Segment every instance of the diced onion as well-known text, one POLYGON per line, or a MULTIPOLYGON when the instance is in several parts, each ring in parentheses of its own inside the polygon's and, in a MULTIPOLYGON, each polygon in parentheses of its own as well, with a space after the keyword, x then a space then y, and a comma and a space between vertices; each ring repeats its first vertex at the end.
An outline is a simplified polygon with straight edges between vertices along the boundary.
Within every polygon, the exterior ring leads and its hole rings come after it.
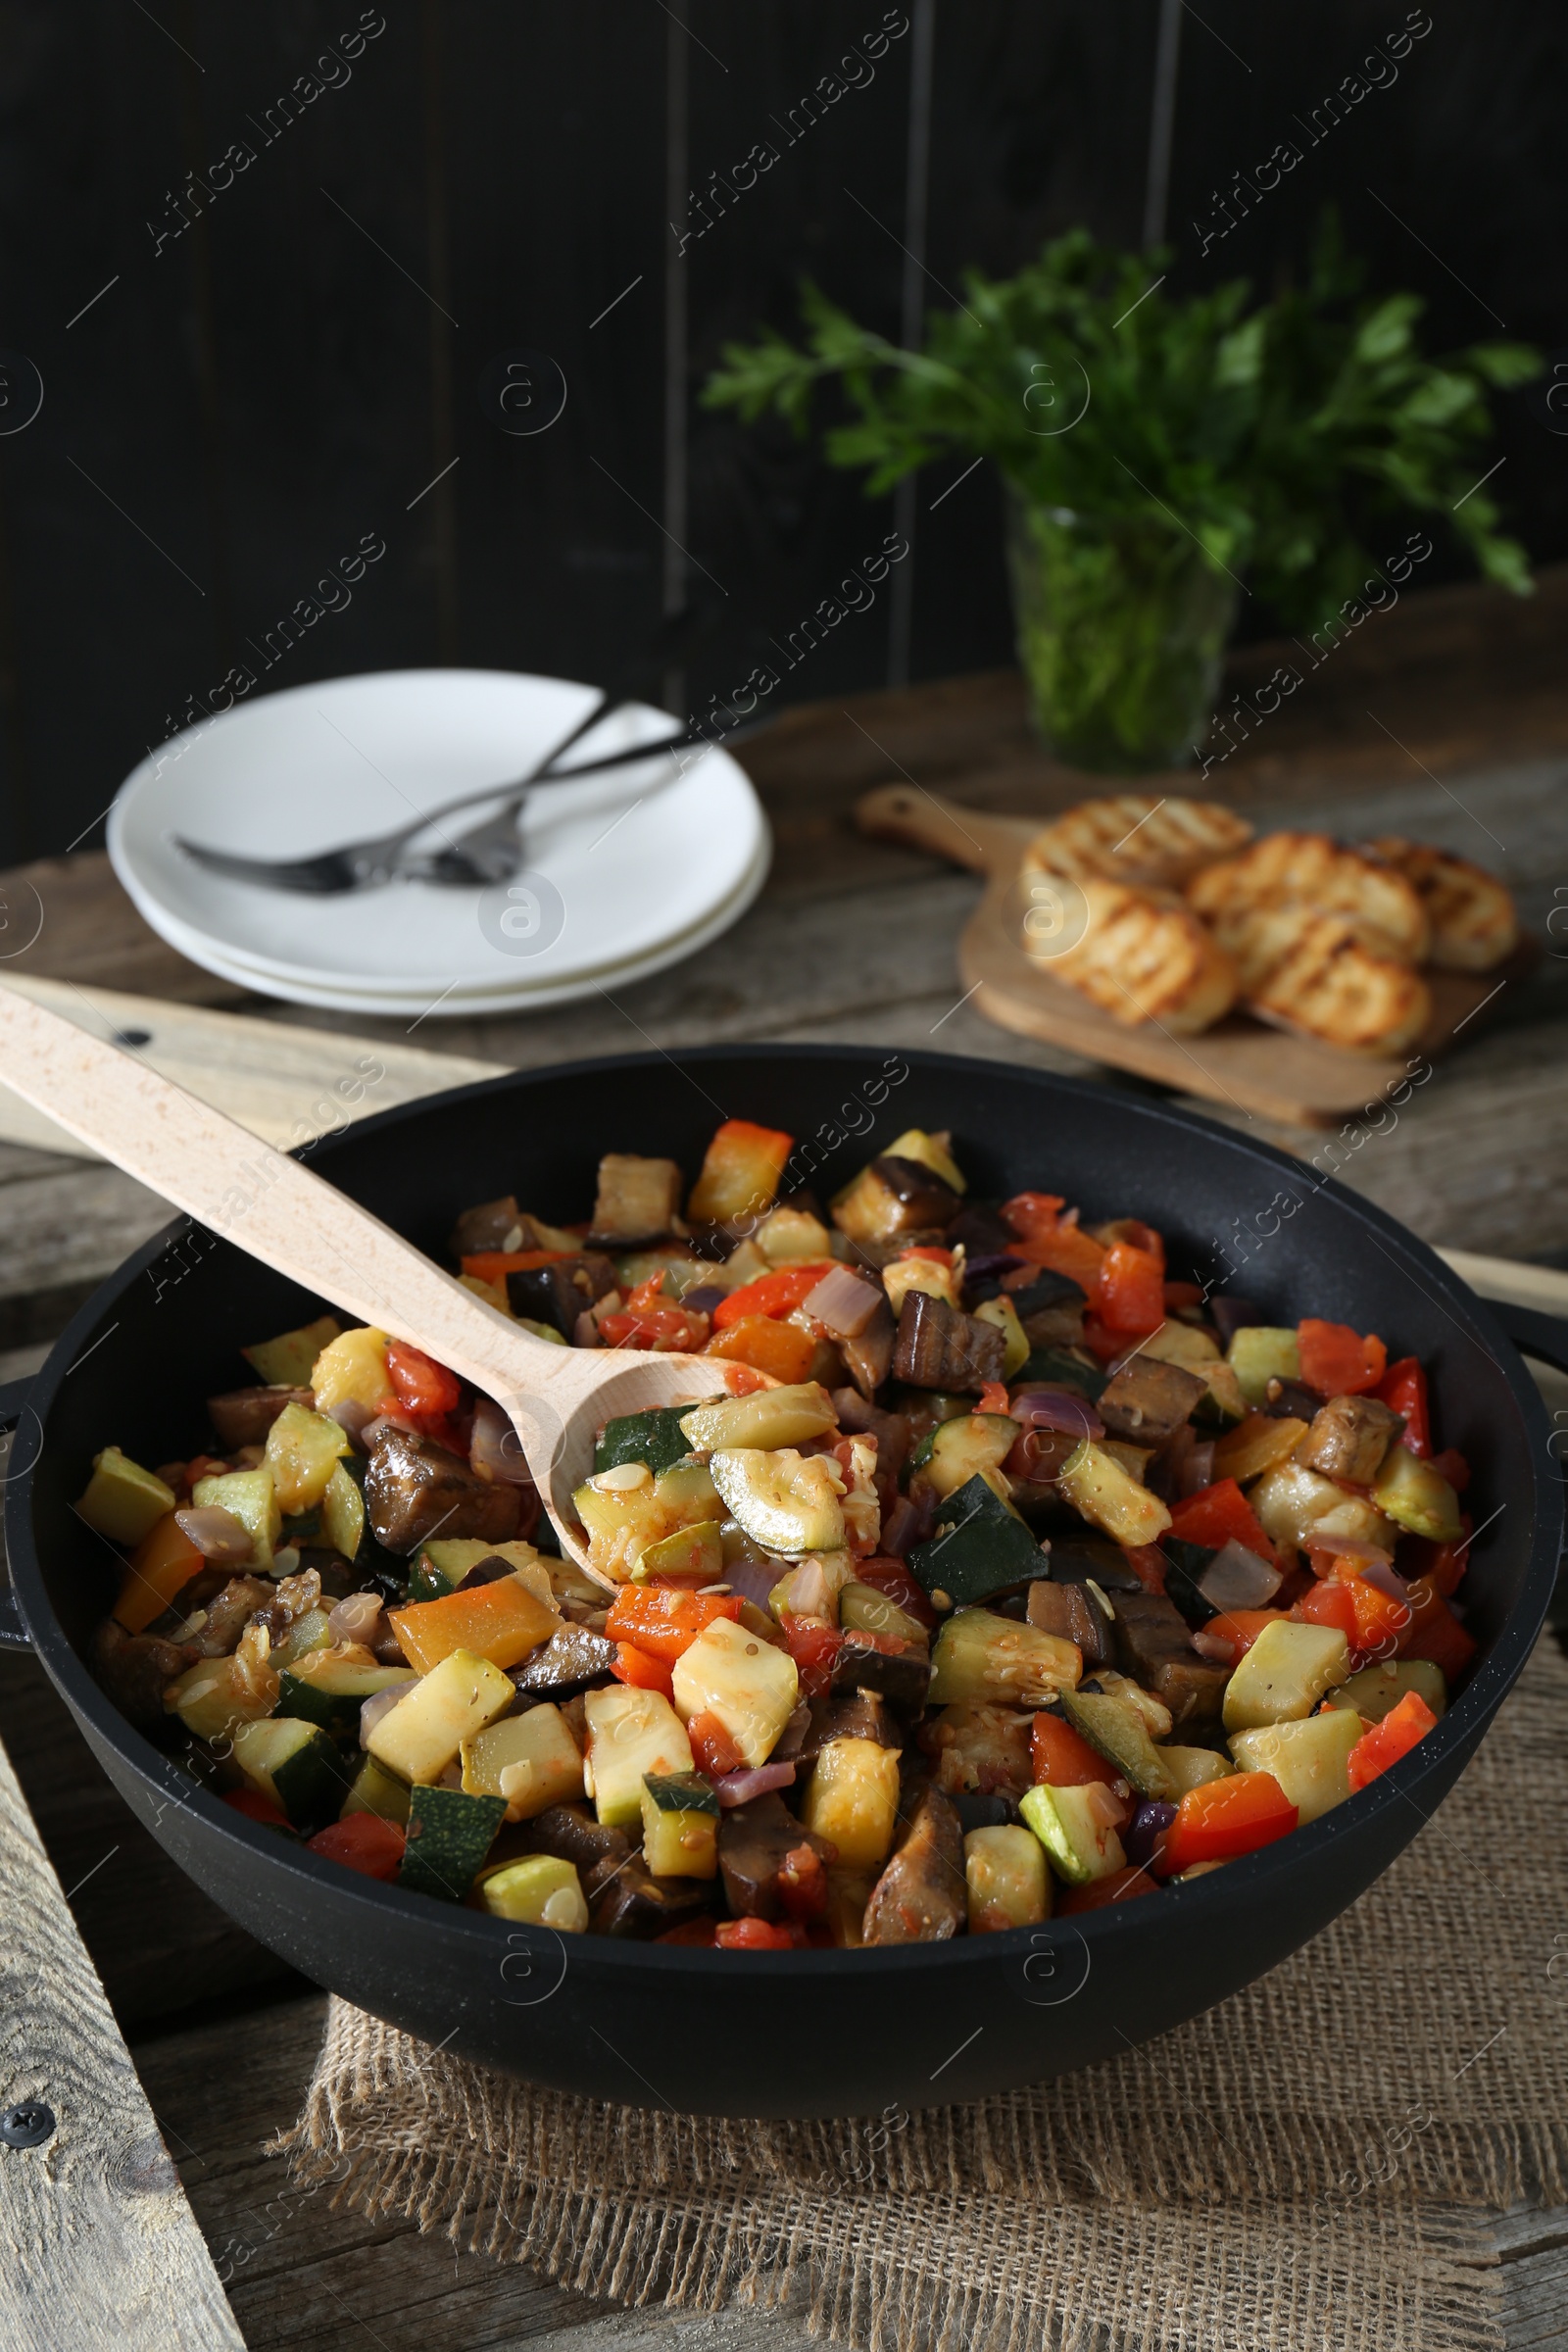
POLYGON ((254 1551, 254 1539, 251 1532, 237 1516, 220 1505, 179 1508, 174 1514, 176 1524, 203 1557, 220 1565, 237 1565, 250 1560, 254 1551))
POLYGON ((803 1311, 842 1338, 857 1338, 866 1329, 882 1301, 883 1292, 843 1264, 835 1264, 803 1301, 803 1311))
POLYGON ((1219 1549, 1198 1580, 1198 1590, 1215 1610, 1253 1609, 1268 1606, 1283 1582, 1281 1572, 1237 1540, 1232 1538, 1219 1549))
POLYGON ((761 1794, 793 1786, 797 1769, 793 1762, 779 1762, 718 1776, 714 1779, 713 1784, 721 1807, 729 1809, 746 1803, 761 1794))
POLYGON ((1104 1436, 1104 1424, 1084 1397, 1060 1389, 1038 1389, 1023 1392, 1016 1396, 1009 1407, 1010 1414, 1024 1429, 1037 1428, 1049 1429, 1096 1442, 1104 1436))
POLYGON ((373 1646, 383 1603, 380 1595, 372 1592, 359 1592, 341 1598, 332 1607, 328 1616, 328 1631, 334 1642, 349 1642, 373 1646))

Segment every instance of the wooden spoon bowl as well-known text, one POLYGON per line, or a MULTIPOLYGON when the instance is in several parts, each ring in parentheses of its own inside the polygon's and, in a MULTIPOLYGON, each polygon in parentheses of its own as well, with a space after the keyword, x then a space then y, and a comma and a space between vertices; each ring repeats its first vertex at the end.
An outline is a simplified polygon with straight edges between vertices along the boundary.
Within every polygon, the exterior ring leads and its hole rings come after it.
POLYGON ((612 1591, 614 1586, 590 1567, 570 1497, 592 1469, 596 1432, 609 1418, 770 1385, 749 1368, 720 1358, 551 1345, 502 1313, 320 1177, 116 1048, 12 990, 0 990, 0 1079, 93 1149, 208 1228, 355 1318, 418 1348, 495 1400, 511 1419, 546 1509, 569 1557, 612 1591))

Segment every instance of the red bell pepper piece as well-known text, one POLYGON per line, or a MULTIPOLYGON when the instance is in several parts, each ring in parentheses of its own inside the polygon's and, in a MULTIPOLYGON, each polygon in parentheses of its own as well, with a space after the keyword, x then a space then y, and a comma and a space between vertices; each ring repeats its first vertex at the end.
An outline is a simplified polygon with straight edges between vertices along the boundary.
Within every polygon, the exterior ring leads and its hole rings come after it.
POLYGON ((509 1272, 530 1270, 559 1261, 572 1253, 567 1251, 539 1250, 511 1251, 496 1250, 466 1254, 461 1259, 462 1273, 489 1282, 503 1284, 509 1272))
POLYGON ((825 1696, 829 1690, 833 1668, 843 1639, 839 1629, 814 1618, 786 1614, 781 1627, 791 1656, 797 1666, 801 1695, 805 1698, 825 1696))
POLYGON ((1358 1620, 1354 1594, 1348 1585, 1335 1578, 1316 1584, 1293 1605, 1289 1613, 1293 1620, 1330 1627, 1343 1632, 1351 1647, 1359 1646, 1357 1630, 1358 1620))
POLYGON ((717 1333, 703 1352, 743 1363, 788 1386, 807 1380, 817 1349, 811 1332, 798 1325, 763 1315, 748 1315, 717 1333))
POLYGON ((1471 1470, 1467 1458, 1455 1448, 1449 1447, 1436 1453, 1431 1458, 1431 1466, 1458 1493, 1464 1493, 1471 1482, 1471 1470))
POLYGON ((739 1622, 743 1605, 740 1595, 697 1592, 689 1590, 624 1584, 616 1591, 604 1629, 611 1640, 633 1644, 650 1657, 671 1666, 710 1624, 721 1618, 739 1622))
POLYGON ((1296 1829, 1298 1809, 1287 1799, 1277 1780, 1270 1773, 1239 1773, 1189 1790, 1180 1800, 1176 1816, 1167 1833, 1161 1869, 1172 1876, 1199 1861, 1234 1858, 1259 1848, 1296 1829))
POLYGON ((1061 1215, 1064 1203, 1060 1197, 1025 1192, 1004 1203, 1000 1215, 1016 1238, 1015 1253, 1077 1281, 1092 1298, 1105 1252, 1103 1247, 1079 1229, 1076 1210, 1061 1215))
POLYGON ((1122 1546, 1126 1566, 1138 1577, 1146 1592, 1162 1595, 1166 1592, 1166 1559, 1157 1544, 1140 1546, 1122 1546))
POLYGON ((1083 1343, 1102 1363, 1109 1364, 1137 1350, 1137 1338, 1123 1331, 1112 1330, 1092 1307, 1085 1314, 1083 1343))
POLYGON ((425 1419, 435 1419, 452 1413, 461 1401, 462 1386, 458 1376, 409 1344, 389 1340, 386 1349, 387 1372, 400 1404, 411 1414, 425 1419))
POLYGON ((1058 1916, 1093 1910, 1158 1890, 1158 1886, 1148 1867, 1136 1865, 1070 1888, 1060 1896, 1054 1907, 1058 1916))
POLYGON ((1199 1630, 1208 1639, 1227 1642, 1231 1645, 1233 1666, 1240 1661, 1268 1624, 1287 1618, 1291 1612, 1275 1608, 1221 1612, 1209 1620, 1199 1630))
POLYGON ((1276 1550, 1236 1480, 1228 1477, 1174 1504, 1169 1535, 1175 1539, 1218 1549, 1233 1539, 1271 1564, 1277 1564, 1276 1550))
POLYGON ((1476 1654, 1477 1643, 1457 1619, 1446 1598, 1423 1578, 1409 1588, 1411 1621, 1398 1640, 1397 1652, 1400 1657, 1425 1659, 1439 1666, 1450 1686, 1458 1680, 1476 1654))
POLYGON ((613 1678, 629 1687, 658 1690, 667 1698, 672 1698, 672 1670, 670 1666, 632 1643, 622 1642, 617 1644, 617 1656, 611 1669, 613 1678))
POLYGON ((290 1830, 291 1826, 281 1808, 258 1789, 247 1787, 225 1792, 222 1801, 243 1816, 265 1826, 290 1830))
POLYGON ((799 1948, 806 1939, 801 1933, 757 1917, 750 1916, 719 1924, 714 1933, 714 1942, 719 1949, 741 1951, 784 1951, 799 1948))
POLYGON ((774 1270, 730 1292, 714 1308, 712 1319, 715 1330, 723 1330, 749 1316, 785 1317, 797 1309, 831 1270, 834 1260, 821 1260, 789 1265, 774 1270))
POLYGON ((1469 1513, 1461 1511, 1462 1538, 1441 1544, 1422 1539, 1407 1539, 1405 1549, 1413 1580, 1446 1598, 1451 1596, 1462 1580, 1468 1565, 1468 1548, 1474 1522, 1469 1513))
POLYGON ((704 1711, 689 1719, 686 1730, 697 1769, 713 1778, 744 1767, 744 1755, 719 1718, 710 1712, 704 1711))
POLYGON ((357 1813, 328 1825, 306 1841, 310 1850, 362 1875, 387 1883, 396 1879, 402 1862, 406 1840, 404 1832, 399 1826, 371 1813, 357 1813))
POLYGON ((673 1305, 616 1310, 598 1318, 599 1333, 609 1346, 648 1351, 694 1352, 702 1349, 708 1338, 709 1326, 707 1316, 673 1305))
POLYGON ((1080 1787, 1100 1783, 1107 1786, 1116 1778, 1115 1768, 1102 1757, 1064 1719, 1043 1711, 1034 1715, 1031 1736, 1033 1782, 1060 1788, 1080 1787))
POLYGON ((979 1413, 1004 1416, 1008 1414, 1009 1406, 1008 1393, 1004 1383, 995 1382, 983 1386, 974 1409, 979 1413))
POLYGON ((1382 1721, 1370 1727, 1350 1751, 1348 1761, 1348 1784, 1352 1791, 1362 1788, 1405 1755, 1436 1725, 1437 1717, 1415 1690, 1408 1690, 1382 1721))
POLYGON ((1375 1392, 1379 1400, 1404 1418, 1406 1425, 1399 1442, 1418 1457, 1428 1458, 1432 1451, 1430 1416, 1426 1375, 1418 1358, 1407 1356, 1389 1365, 1375 1392))
POLYGON ((1384 1344, 1376 1335, 1359 1335, 1349 1326, 1307 1317, 1297 1326, 1301 1382, 1324 1397, 1364 1393, 1375 1388, 1383 1378, 1388 1360, 1384 1344))
POLYGON ((1163 1269, 1162 1259, 1129 1242, 1116 1242, 1106 1252, 1101 1267, 1093 1303, 1107 1329, 1129 1335, 1147 1335, 1156 1330, 1165 1318, 1163 1269))
POLYGON ((1167 1311, 1200 1305, 1204 1296, 1201 1286, 1188 1282, 1175 1282, 1167 1280, 1163 1286, 1163 1301, 1167 1311))
POLYGON ((937 1615, 925 1592, 903 1561, 889 1556, 873 1556, 856 1563, 857 1581, 870 1585, 883 1592, 908 1615, 927 1628, 935 1628, 937 1615))

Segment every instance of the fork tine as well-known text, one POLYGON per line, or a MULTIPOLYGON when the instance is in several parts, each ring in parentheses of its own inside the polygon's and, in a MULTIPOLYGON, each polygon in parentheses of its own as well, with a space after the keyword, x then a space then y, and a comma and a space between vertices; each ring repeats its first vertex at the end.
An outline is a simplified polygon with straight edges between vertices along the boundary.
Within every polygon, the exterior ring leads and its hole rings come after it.
POLYGON ((328 853, 318 858, 300 860, 269 860, 253 858, 187 841, 176 834, 175 846, 186 856, 206 869, 225 877, 266 887, 325 895, 354 887, 355 878, 340 853, 328 853))

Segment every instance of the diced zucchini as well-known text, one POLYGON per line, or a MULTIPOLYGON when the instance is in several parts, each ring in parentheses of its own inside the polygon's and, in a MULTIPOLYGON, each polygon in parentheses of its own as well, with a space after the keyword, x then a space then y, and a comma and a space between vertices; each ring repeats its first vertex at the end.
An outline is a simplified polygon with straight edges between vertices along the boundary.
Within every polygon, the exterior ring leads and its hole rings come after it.
POLYGON ((411 1784, 433 1783, 458 1756, 463 1743, 510 1709, 516 1692, 509 1677, 487 1660, 458 1650, 446 1657, 375 1724, 368 1743, 369 1752, 411 1784))
POLYGON ((1108 1375, 1063 1349, 1045 1348, 1033 1351, 1017 1377, 1021 1381, 1069 1389, 1095 1402, 1108 1384, 1108 1375))
POLYGON ((373 1413, 394 1395, 386 1363, 387 1333, 368 1327, 359 1327, 344 1332, 327 1343, 313 1365, 309 1379, 318 1412, 328 1413, 340 1402, 351 1401, 373 1413))
POLYGON ((714 1485, 731 1517, 763 1548, 780 1556, 843 1548, 846 1539, 836 1467, 826 1455, 804 1456, 792 1447, 777 1449, 744 1446, 713 1451, 709 1464, 714 1485))
POLYGON ((1293 1461, 1269 1471, 1250 1491, 1250 1499, 1261 1525, 1275 1544, 1301 1548, 1311 1541, 1330 1544, 1335 1536, 1347 1536, 1393 1552, 1397 1534, 1388 1518, 1364 1497, 1350 1494, 1334 1482, 1293 1461))
POLYGON ((1038 1784, 1027 1791, 1019 1804, 1022 1818, 1040 1841, 1058 1876, 1069 1885, 1080 1886, 1107 1876, 1126 1867, 1126 1856, 1116 1830, 1103 1824, 1099 1816, 1106 1791, 1097 1786, 1066 1788, 1038 1784))
POLYGON ((819 1219, 808 1210, 785 1203, 776 1207, 763 1219, 755 1236, 757 1246, 771 1266, 828 1260, 831 1250, 831 1235, 819 1219))
POLYGON ((634 1582, 668 1577, 681 1577, 700 1587, 719 1581, 723 1575, 722 1522, 717 1518, 679 1530, 643 1549, 632 1571, 634 1582))
POLYGON ((687 1455, 654 1478, 642 1463, 621 1463, 596 1475, 574 1493, 574 1503, 589 1540, 590 1561, 600 1572, 620 1581, 635 1574, 645 1551, 683 1527, 722 1518, 722 1508, 707 1464, 687 1455))
POLYGON ((966 1413, 931 1429, 916 1452, 913 1463, 941 1499, 945 1498, 985 1471, 1000 1471, 1020 1433, 1020 1424, 1006 1415, 966 1413))
POLYGON ((309 1654, 325 1650, 334 1646, 329 1624, 329 1609, 318 1605, 293 1621, 281 1641, 270 1651, 270 1663, 280 1671, 309 1654))
POLYGON ((176 1714, 194 1738, 216 1743, 228 1737, 237 1725, 271 1715, 278 1698, 277 1678, 269 1671, 250 1673, 243 1657, 237 1655, 200 1660, 165 1689, 163 1703, 166 1711, 176 1714))
POLYGON ((1284 1721, 1237 1733, 1230 1740, 1231 1752, 1242 1772, 1267 1772, 1278 1781, 1288 1800, 1297 1806, 1300 1824, 1309 1823, 1348 1797, 1348 1758, 1362 1734, 1361 1718, 1348 1710, 1331 1709, 1299 1720, 1284 1721))
POLYGON ((971 1830, 964 1839, 968 1933, 980 1934, 1038 1924, 1050 1915, 1050 1880, 1042 1843, 1029 1830, 1013 1824, 971 1830))
POLYGON ((585 1692, 583 1702, 588 1733, 587 1783, 603 1826, 625 1828, 640 1821, 643 1780, 647 1773, 679 1773, 693 1770, 692 1752, 682 1722, 668 1700, 659 1691, 616 1685, 585 1692))
POLYGON ((967 1183, 952 1155, 950 1134, 944 1130, 935 1134, 913 1127, 905 1131, 886 1148, 885 1156, 907 1160, 930 1168, 960 1197, 967 1189, 967 1183))
POLYGON ((932 1704, 986 1703, 1033 1708, 1049 1704, 1064 1689, 1075 1688, 1081 1677, 1081 1654, 1074 1643, 1020 1622, 978 1608, 959 1610, 943 1623, 933 1650, 932 1704))
POLYGON ((1158 1750, 1173 1785, 1173 1795, 1177 1800, 1194 1788, 1230 1774, 1235 1768, 1226 1756, 1207 1748, 1166 1744, 1158 1750))
POLYGON ((718 1799, 709 1780, 695 1772, 689 1774, 645 1776, 642 1797, 643 1848, 645 1865, 653 1875, 709 1879, 717 1876, 717 1838, 720 1809, 718 1799))
POLYGON ((331 1477, 341 1457, 352 1450, 347 1433, 335 1420, 291 1401, 273 1421, 267 1435, 265 1453, 282 1512, 299 1514, 322 1502, 331 1477))
POLYGON ((1171 1515, 1162 1501, 1139 1482, 1101 1446, 1085 1439, 1063 1465, 1057 1480, 1058 1492, 1084 1518, 1129 1547, 1152 1544, 1171 1524, 1171 1515))
POLYGON ((418 1680, 412 1668, 378 1664, 356 1644, 347 1658, 334 1648, 309 1652, 296 1658, 282 1674, 279 1702, 283 1712, 342 1734, 355 1730, 364 1701, 385 1690, 418 1680))
POLYGON ((630 1462, 644 1462, 656 1476, 691 1452, 693 1447, 681 1429, 682 1416, 690 1407, 656 1408, 609 1421, 597 1443, 593 1467, 596 1473, 630 1462))
POLYGON ((781 1625, 788 1616, 811 1617, 831 1624, 840 1622, 840 1595, 855 1582, 853 1562, 847 1551, 811 1555, 791 1568, 770 1591, 767 1603, 773 1619, 781 1625))
MULTIPOLYGON (((484 1560, 503 1558, 539 1598, 553 1605, 553 1590, 548 1569, 533 1544, 517 1540, 490 1544, 478 1539, 442 1539, 427 1541, 416 1554, 410 1570, 409 1594, 410 1603, 440 1598, 458 1588, 470 1570, 484 1560)), ((601 1590, 596 1586, 591 1590, 597 1598, 601 1590)))
POLYGON ((191 1498, 196 1508, 215 1506, 226 1509, 246 1527, 254 1540, 253 1566, 264 1572, 270 1570, 274 1549, 281 1536, 281 1512, 270 1469, 264 1465, 253 1470, 208 1476, 197 1481, 191 1498))
POLYGON ((355 1813, 371 1813, 400 1827, 406 1824, 409 1816, 411 1791, 408 1785, 380 1765, 374 1757, 366 1755, 341 1807, 341 1817, 346 1818, 355 1813))
POLYGON ((675 1707, 683 1721, 705 1712, 715 1714, 750 1767, 761 1766, 771 1753, 799 1700, 799 1676, 789 1653, 729 1619, 721 1617, 706 1627, 675 1663, 672 1679, 675 1707))
POLYGON ((366 1525, 366 1509, 360 1486, 340 1461, 334 1467, 323 1491, 321 1509, 322 1532, 328 1544, 350 1562, 358 1556, 366 1525))
POLYGON ((582 1933, 588 1928, 589 1912, 575 1867, 567 1860, 550 1855, 534 1855, 513 1862, 488 1875, 482 1882, 479 1895, 485 1909, 494 1916, 567 1933, 582 1933))
POLYGON ((336 1317, 328 1313, 310 1324, 240 1350, 263 1384, 294 1388, 310 1386, 312 1371, 323 1349, 339 1335, 341 1327, 336 1317))
POLYGON ((1371 1665, 1355 1674, 1329 1694, 1327 1703, 1331 1708, 1351 1710, 1367 1725, 1378 1723, 1413 1689, 1436 1716, 1442 1716, 1447 1705, 1446 1680, 1442 1669, 1431 1661, 1409 1658, 1371 1665))
POLYGON ((1440 1544, 1457 1542, 1463 1531, 1456 1490, 1428 1461, 1417 1456, 1401 1444, 1391 1446, 1373 1485, 1374 1499, 1383 1512, 1402 1528, 1440 1544))
POLYGON ((1265 1404, 1269 1380, 1299 1381, 1300 1369, 1297 1330, 1258 1325, 1240 1327, 1232 1337, 1227 1359, 1235 1373, 1246 1403, 1255 1409, 1265 1404))
POLYGON ((1108 1694, 1063 1690, 1058 1701, 1068 1723, 1146 1799, 1168 1802, 1175 1792, 1172 1777, 1137 1709, 1108 1694))
POLYGON ((942 1592, 956 1606, 977 1602, 1041 1575, 1045 1565, 1037 1538, 983 1475, 976 1475, 947 1498, 932 1539, 911 1548, 906 1565, 928 1593, 942 1592))
POLYGON ((719 1126, 708 1148, 699 1176, 687 1202, 686 1217, 693 1224, 727 1223, 759 1218, 773 1205, 794 1140, 785 1132, 770 1130, 748 1120, 728 1119, 719 1126))
POLYGON ((1005 1344, 1002 1377, 1005 1382, 1016 1378, 1031 1355, 1032 1346, 1020 1322, 1012 1299, 1004 1292, 975 1308, 975 1320, 993 1324, 1002 1330, 1005 1344))
POLYGON ((337 1747, 318 1725, 285 1716, 240 1724, 233 1733, 232 1754, 248 1785, 277 1805, 296 1829, 336 1816, 343 1797, 344 1766, 337 1747))
POLYGON ((800 1806, 804 1827, 835 1846, 837 1867, 847 1870, 878 1869, 891 1849, 897 1821, 900 1781, 900 1752, 871 1740, 853 1738, 828 1740, 821 1748, 800 1806))
POLYGON ((506 1815, 506 1801, 497 1795, 473 1794, 450 1788, 416 1785, 412 1789, 405 1849, 398 1880, 400 1886, 458 1903, 464 1901, 506 1815))
POLYGON ((845 1631, 868 1631, 878 1635, 891 1636, 923 1650, 929 1642, 926 1628, 877 1588, 851 1580, 838 1594, 839 1624, 845 1631))
POLYGON ((1348 1677, 1348 1648, 1346 1634, 1334 1628, 1278 1618, 1266 1626, 1237 1666, 1225 1690, 1222 1718, 1227 1734, 1309 1717, 1322 1696, 1348 1677))
POLYGON ((92 1475, 74 1509, 92 1528, 115 1543, 138 1544, 158 1521, 175 1507, 176 1496, 165 1482, 111 1446, 93 1457, 92 1475))
POLYGON ((722 1396, 682 1412, 679 1422, 690 1449, 710 1452, 721 1449, 797 1446, 837 1427, 836 1409, 827 1391, 814 1381, 783 1386, 745 1396, 722 1396))
POLYGON ((559 1705, 544 1703, 495 1722, 462 1744, 463 1787, 471 1793, 499 1795, 506 1799, 510 1821, 528 1820, 552 1805, 578 1800, 584 1795, 583 1757, 559 1705))

